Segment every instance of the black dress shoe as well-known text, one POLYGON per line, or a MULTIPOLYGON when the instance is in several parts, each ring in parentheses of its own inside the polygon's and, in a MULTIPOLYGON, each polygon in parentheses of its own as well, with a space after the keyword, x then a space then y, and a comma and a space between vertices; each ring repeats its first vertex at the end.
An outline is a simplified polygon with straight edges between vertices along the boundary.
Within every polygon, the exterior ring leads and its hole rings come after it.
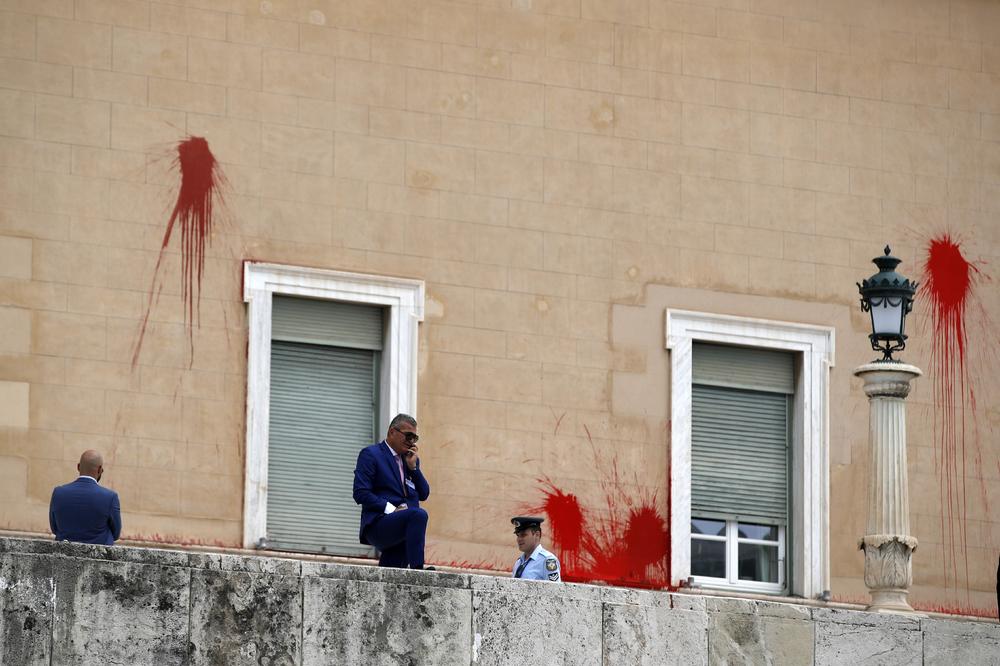
POLYGON ((433 566, 426 566, 425 565, 424 570, 433 571, 437 569, 433 566))

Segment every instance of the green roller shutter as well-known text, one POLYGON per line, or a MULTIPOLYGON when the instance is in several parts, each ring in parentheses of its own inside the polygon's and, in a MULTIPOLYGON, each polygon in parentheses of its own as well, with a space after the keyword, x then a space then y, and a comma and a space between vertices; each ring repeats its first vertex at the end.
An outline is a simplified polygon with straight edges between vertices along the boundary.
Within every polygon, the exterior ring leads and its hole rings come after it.
POLYGON ((695 344, 693 350, 692 425, 692 516, 764 521, 787 524, 788 510, 788 488, 790 396, 794 389, 794 357, 788 353, 713 345, 695 344))
POLYGON ((354 555, 367 554, 371 549, 358 543, 360 508, 352 499, 353 470, 359 450, 376 440, 379 356, 382 337, 382 312, 379 308, 323 301, 275 297, 272 326, 270 415, 268 465, 267 534, 270 546, 277 549, 354 555))
POLYGON ((696 384, 748 389, 789 394, 794 393, 794 359, 792 354, 788 352, 700 343, 695 343, 693 349, 692 383, 696 384))
POLYGON ((381 350, 383 338, 382 308, 367 305, 281 296, 273 296, 272 339, 296 342, 364 349, 381 350))

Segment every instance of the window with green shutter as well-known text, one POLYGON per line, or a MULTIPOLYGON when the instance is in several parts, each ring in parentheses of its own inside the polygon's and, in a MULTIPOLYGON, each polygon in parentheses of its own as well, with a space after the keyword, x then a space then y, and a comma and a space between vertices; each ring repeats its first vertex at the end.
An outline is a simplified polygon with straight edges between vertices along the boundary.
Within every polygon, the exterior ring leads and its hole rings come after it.
POLYGON ((267 532, 269 545, 275 549, 355 555, 369 554, 370 549, 358 543, 359 508, 352 499, 353 470, 359 450, 377 440, 379 381, 379 366, 383 335, 383 309, 373 306, 274 295, 273 304, 271 352, 271 381, 268 459, 267 532))
POLYGON ((701 343, 692 345, 691 511, 692 521, 692 575, 729 584, 769 586, 769 590, 784 584, 784 554, 789 512, 790 422, 792 396, 794 392, 794 354, 785 352, 701 343))

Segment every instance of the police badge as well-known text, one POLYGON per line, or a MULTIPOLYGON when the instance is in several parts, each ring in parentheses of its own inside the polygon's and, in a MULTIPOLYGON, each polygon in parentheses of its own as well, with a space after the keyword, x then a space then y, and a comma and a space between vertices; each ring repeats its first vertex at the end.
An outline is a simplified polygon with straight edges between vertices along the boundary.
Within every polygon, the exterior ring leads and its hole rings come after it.
POLYGON ((545 563, 546 569, 550 572, 555 572, 558 568, 558 561, 554 558, 547 558, 545 563))

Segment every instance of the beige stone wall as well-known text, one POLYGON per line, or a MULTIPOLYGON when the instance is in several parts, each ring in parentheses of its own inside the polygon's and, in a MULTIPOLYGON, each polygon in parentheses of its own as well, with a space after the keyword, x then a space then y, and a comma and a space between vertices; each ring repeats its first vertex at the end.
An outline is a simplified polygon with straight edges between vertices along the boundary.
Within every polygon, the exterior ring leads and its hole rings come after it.
MULTIPOLYGON (((704 0, 483 0, 479 2, 284 0, 2 0, 0 9, 0 528, 44 531, 51 486, 71 478, 79 451, 96 446, 108 456, 107 483, 121 492, 127 535, 236 545, 241 539, 246 323, 240 290, 241 260, 253 259, 420 278, 427 282, 428 315, 421 329, 419 396, 426 466, 434 488, 430 548, 439 561, 506 562, 511 556, 508 516, 539 500, 536 478, 545 474, 593 504, 602 497, 593 449, 605 464, 613 454, 639 489, 665 494, 667 385, 662 312, 668 305, 837 326, 838 344, 832 407, 833 593, 860 596, 867 426, 864 397, 849 371, 870 357, 853 284, 873 271, 869 259, 888 241, 915 276, 928 236, 950 229, 989 273, 1000 247, 1000 4, 967 0, 704 0), (210 249, 192 355, 184 325, 176 241, 167 258, 139 365, 129 365, 178 178, 170 169, 173 144, 188 134, 206 136, 228 179, 226 210, 210 249)), ((915 597, 925 602, 990 604, 1000 535, 999 483, 995 361, 969 368, 979 385, 980 466, 969 453, 968 567, 971 596, 944 590, 945 549, 934 452, 931 377, 920 381, 911 401, 911 480, 916 537, 915 597)), ((926 310, 917 309, 911 360, 929 369, 930 349, 926 310)), ((1000 320, 997 290, 983 285, 983 312, 1000 320)), ((978 332, 983 347, 997 335, 978 332)))

